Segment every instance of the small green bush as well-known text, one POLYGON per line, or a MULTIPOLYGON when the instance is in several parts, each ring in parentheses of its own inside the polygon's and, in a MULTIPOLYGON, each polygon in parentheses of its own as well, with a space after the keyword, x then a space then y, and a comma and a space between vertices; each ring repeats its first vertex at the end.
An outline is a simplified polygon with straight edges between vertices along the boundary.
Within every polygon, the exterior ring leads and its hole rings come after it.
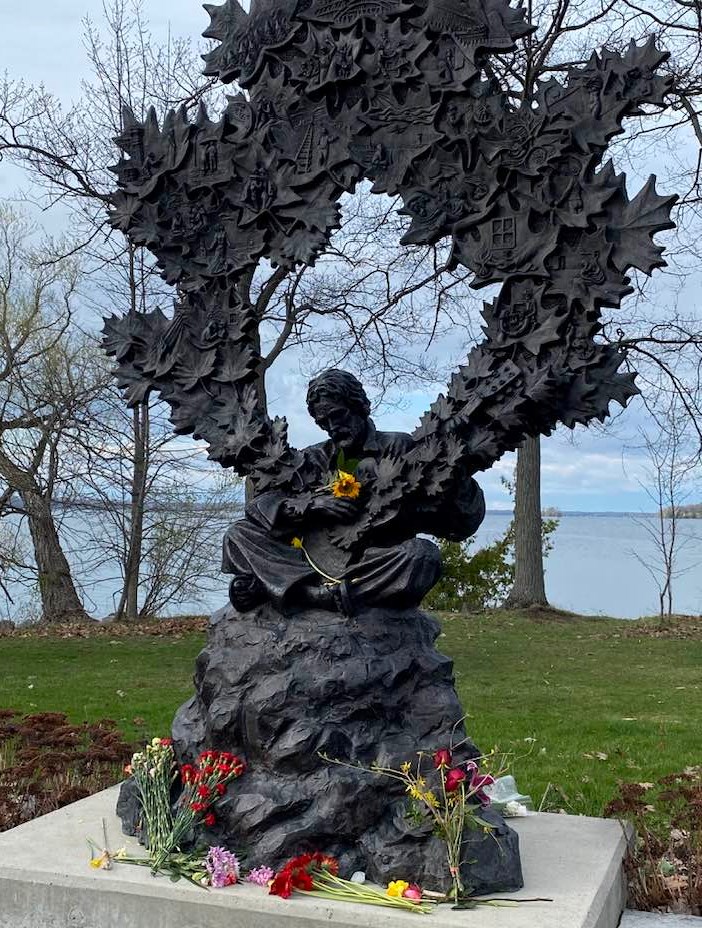
MULTIPOLYGON (((514 580, 514 525, 512 521, 503 537, 487 547, 472 552, 474 537, 462 542, 439 541, 443 565, 443 574, 441 580, 429 593, 423 602, 424 607, 435 611, 476 612, 499 606, 507 596, 514 580)), ((551 537, 558 525, 558 519, 542 519, 542 545, 545 557, 553 547, 551 537)))

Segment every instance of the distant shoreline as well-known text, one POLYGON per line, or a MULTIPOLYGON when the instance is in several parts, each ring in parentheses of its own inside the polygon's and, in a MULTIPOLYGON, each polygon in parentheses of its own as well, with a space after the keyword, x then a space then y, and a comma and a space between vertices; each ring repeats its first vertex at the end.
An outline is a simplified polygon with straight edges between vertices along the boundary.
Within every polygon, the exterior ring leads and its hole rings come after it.
MULTIPOLYGON (((558 515, 552 516, 550 515, 544 516, 548 518, 559 518, 567 516, 588 517, 652 517, 658 515, 654 512, 626 511, 579 511, 559 510, 558 515)), ((486 509, 486 515, 512 516, 514 512, 510 509, 486 509)))
MULTIPOLYGON (((652 517, 658 514, 654 512, 628 511, 596 511, 562 510, 557 507, 547 507, 543 514, 545 518, 578 517, 652 517)), ((105 508, 105 504, 99 499, 84 498, 82 499, 58 499, 53 501, 52 505, 56 508, 82 510, 91 510, 98 511, 105 508)), ((195 508, 199 511, 206 511, 221 512, 221 504, 196 503, 195 508)), ((513 509, 486 509, 486 515, 497 516, 513 516, 513 509)), ((149 507, 151 511, 179 511, 169 505, 156 503, 149 507)), ((111 500, 109 505, 114 506, 122 505, 126 510, 130 504, 126 501, 111 500)), ((687 516, 681 513, 678 518, 699 518, 699 516, 687 516)), ((20 502, 18 498, 18 507, 20 502)))

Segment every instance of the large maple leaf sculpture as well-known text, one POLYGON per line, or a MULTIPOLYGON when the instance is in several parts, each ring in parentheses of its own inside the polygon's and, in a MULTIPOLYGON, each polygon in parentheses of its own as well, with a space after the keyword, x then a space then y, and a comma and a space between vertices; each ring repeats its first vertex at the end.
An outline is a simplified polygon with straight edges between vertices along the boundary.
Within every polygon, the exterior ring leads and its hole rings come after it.
POLYGON ((153 112, 142 123, 126 112, 118 143, 124 154, 115 167, 119 188, 113 199, 112 224, 153 252, 167 281, 178 285, 181 298, 171 321, 159 312, 106 320, 104 347, 117 360, 117 375, 132 404, 156 390, 171 406, 176 429, 206 439, 211 458, 248 476, 260 490, 311 479, 309 457, 289 447, 284 421, 268 419, 260 394, 261 370, 255 315, 246 295, 251 273, 262 260, 285 268, 314 263, 340 222, 339 198, 367 177, 375 190, 400 194, 410 224, 406 242, 451 241, 453 262, 473 271, 475 287, 502 282, 501 295, 484 309, 486 336, 423 418, 402 468, 402 494, 386 484, 400 465, 390 460, 379 466, 377 493, 369 486, 370 508, 355 526, 345 527, 338 542, 347 547, 361 542, 374 519, 385 521, 410 510, 426 515, 417 530, 434 528, 468 475, 487 467, 527 436, 606 417, 611 401, 625 404, 637 391, 632 374, 620 372, 624 354, 597 341, 602 306, 616 309, 631 287, 627 272, 633 267, 648 274, 665 263, 653 235, 672 226, 670 211, 676 197, 657 195, 653 177, 631 201, 623 179, 601 157, 626 118, 663 105, 671 80, 657 73, 667 56, 650 41, 619 54, 606 50, 584 65, 539 86, 536 103, 513 106, 495 80, 484 77, 490 54, 507 51, 531 29, 521 9, 500 0, 255 0, 248 15, 235 0, 206 7, 212 20, 206 35, 220 43, 205 56, 207 73, 245 89, 230 98, 225 114, 214 122, 202 107, 192 122, 184 110, 167 114, 161 126, 153 112))

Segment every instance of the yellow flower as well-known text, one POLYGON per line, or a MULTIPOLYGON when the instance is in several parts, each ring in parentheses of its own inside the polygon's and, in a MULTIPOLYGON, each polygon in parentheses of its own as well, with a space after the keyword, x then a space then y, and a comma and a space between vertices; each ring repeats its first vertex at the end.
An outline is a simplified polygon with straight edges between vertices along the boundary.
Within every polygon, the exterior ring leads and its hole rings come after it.
POLYGON ((423 796, 423 801, 431 808, 437 808, 439 804, 438 800, 434 792, 428 790, 423 796))
POLYGON ((409 886, 409 882, 402 880, 397 880, 389 882, 386 892, 387 895, 391 897, 402 898, 405 891, 409 886))
POLYGON ((291 541, 291 546, 297 549, 303 549, 303 540, 298 537, 293 537, 291 541))
POLYGON ((361 485, 352 474, 339 470, 336 477, 331 486, 333 495, 337 498, 342 498, 357 499, 360 493, 361 485))
POLYGON ((100 857, 95 857, 90 860, 90 866, 94 869, 111 869, 112 866, 109 852, 105 850, 100 857))
POLYGON ((407 762, 405 762, 401 765, 401 769, 402 773, 407 774, 409 774, 411 770, 411 764, 408 760, 407 762))

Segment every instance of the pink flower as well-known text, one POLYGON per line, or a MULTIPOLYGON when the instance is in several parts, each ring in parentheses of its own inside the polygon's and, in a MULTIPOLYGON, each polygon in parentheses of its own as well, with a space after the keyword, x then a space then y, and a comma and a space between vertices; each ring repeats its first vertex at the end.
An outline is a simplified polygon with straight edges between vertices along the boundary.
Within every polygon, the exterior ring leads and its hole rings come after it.
POLYGON ((491 801, 489 796, 484 791, 484 787, 491 785, 495 782, 494 777, 488 774, 479 774, 476 770, 473 774, 470 781, 469 792, 483 805, 488 805, 491 801))
POLYGON ((465 771, 460 768, 452 768, 446 773, 445 780, 445 788, 448 793, 453 792, 458 788, 461 783, 467 779, 467 775, 465 771))
POLYGON ((272 880, 275 875, 274 870, 269 867, 264 866, 252 869, 246 877, 246 881, 261 886, 265 886, 272 880))
POLYGON ((412 883, 405 889, 403 893, 403 897, 417 902, 421 901, 422 897, 422 890, 416 883, 412 883))
POLYGON ((211 885, 216 888, 222 888, 237 883, 240 873, 240 864, 235 854, 222 847, 210 847, 205 863, 206 869, 210 877, 211 885))

